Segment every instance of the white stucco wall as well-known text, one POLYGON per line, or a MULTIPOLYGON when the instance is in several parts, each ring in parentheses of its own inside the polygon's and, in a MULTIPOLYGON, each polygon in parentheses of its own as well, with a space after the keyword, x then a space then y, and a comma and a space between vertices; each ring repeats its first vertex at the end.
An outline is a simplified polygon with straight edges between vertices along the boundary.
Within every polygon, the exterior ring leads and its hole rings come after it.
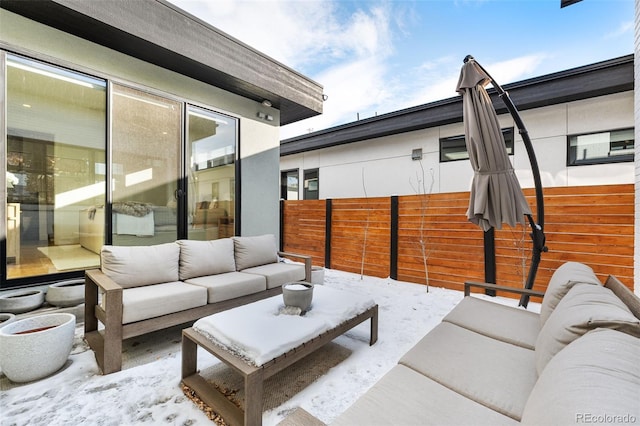
MULTIPOLYGON (((410 195, 418 193, 437 193, 465 191, 469 190, 473 172, 468 160, 439 163, 439 138, 464 134, 463 122, 449 125, 400 134, 303 153, 281 157, 280 170, 299 169, 301 183, 303 170, 319 168, 320 198, 362 197, 366 195, 370 197, 396 195, 410 195), (420 162, 411 160, 412 149, 421 148, 423 152, 422 165, 426 190, 417 182, 423 180, 420 162)), ((541 173, 543 187, 634 183, 634 163, 623 163, 567 167, 567 135, 634 127, 633 92, 625 92, 591 99, 524 111, 520 113, 531 138, 541 173)), ((520 134, 515 127, 515 153, 511 158, 518 177, 523 188, 533 188, 534 184, 529 159, 520 134)), ((498 117, 502 128, 514 126, 512 116, 505 114, 498 117)))
MULTIPOLYGON (((635 146, 635 235, 634 275, 634 283, 640 283, 640 147, 637 143, 635 146)), ((634 81, 637 88, 640 83, 640 61, 637 60, 640 58, 640 5, 638 1, 635 2, 635 41, 634 45, 635 49, 634 62, 634 81)), ((640 94, 636 91, 634 102, 635 124, 635 138, 637 141, 640 136, 640 94)), ((635 284, 634 289, 636 294, 640 296, 640 284, 635 284)))

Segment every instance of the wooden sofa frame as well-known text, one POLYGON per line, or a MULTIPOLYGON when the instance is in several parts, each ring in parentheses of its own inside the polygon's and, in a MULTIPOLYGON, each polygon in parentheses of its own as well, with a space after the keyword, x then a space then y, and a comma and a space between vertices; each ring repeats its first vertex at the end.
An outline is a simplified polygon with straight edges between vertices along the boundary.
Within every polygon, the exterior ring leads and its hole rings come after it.
MULTIPOLYGON (((623 284, 619 279, 612 275, 609 275, 603 286, 612 291, 630 310, 636 317, 640 318, 640 299, 634 295, 632 291, 623 284)), ((526 295, 543 298, 544 292, 521 288, 515 288, 488 283, 474 282, 465 282, 464 291, 465 296, 470 296, 472 286, 488 290, 510 292, 515 294, 526 295)))
MULTIPOLYGON (((99 367, 104 374, 120 371, 122 367, 122 346, 123 340, 178 325, 189 323, 209 315, 280 294, 283 290, 280 286, 256 293, 181 311, 128 324, 122 324, 123 310, 122 300, 123 288, 113 281, 99 269, 85 270, 85 308, 84 331, 85 339, 94 352, 99 367), (99 321, 104 325, 104 329, 98 329, 99 321)), ((305 266, 305 282, 311 282, 311 257, 287 252, 278 252, 278 256, 297 258, 304 260, 305 266)))

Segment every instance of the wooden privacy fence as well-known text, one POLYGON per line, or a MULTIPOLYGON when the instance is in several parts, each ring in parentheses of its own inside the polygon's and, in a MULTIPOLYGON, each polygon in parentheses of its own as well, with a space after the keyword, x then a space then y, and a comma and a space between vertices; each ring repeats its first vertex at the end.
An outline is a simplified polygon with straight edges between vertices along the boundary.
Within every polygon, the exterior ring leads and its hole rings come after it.
MULTIPOLYGON (((314 265, 372 276, 384 277, 462 291, 464 280, 485 281, 484 232, 466 220, 469 192, 436 194, 367 198, 283 201, 281 211, 281 244, 283 250, 311 255, 314 265)), ((545 231, 549 252, 543 253, 533 289, 544 291, 552 273, 564 262, 575 261, 589 264, 603 282, 609 274, 615 275, 633 290, 634 220, 634 184, 546 188, 544 192, 545 208, 545 231)), ((512 228, 506 226, 495 232, 496 279, 499 284, 522 289, 528 274, 532 248, 528 225, 512 228)), ((533 212, 536 211, 534 189, 524 190, 533 212)))

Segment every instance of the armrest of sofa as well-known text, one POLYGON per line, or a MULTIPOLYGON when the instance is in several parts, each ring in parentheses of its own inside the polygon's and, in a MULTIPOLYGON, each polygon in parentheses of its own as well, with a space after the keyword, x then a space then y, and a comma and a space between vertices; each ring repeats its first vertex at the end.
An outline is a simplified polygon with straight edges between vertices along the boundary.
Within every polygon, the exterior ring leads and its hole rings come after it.
POLYGON ((95 331, 97 328, 97 320, 100 320, 106 327, 112 324, 122 324, 122 294, 123 288, 106 275, 99 269, 85 270, 85 332, 90 331, 95 331), (98 302, 98 295, 101 294, 102 298, 100 305, 98 302))
POLYGON ((312 262, 311 256, 298 254, 294 253, 278 251, 278 255, 282 257, 291 257, 301 259, 304 261, 305 267, 305 282, 311 282, 311 278, 312 262))
POLYGON ((527 289, 521 288, 523 289, 504 286, 498 285, 490 283, 474 282, 469 281, 465 282, 464 293, 465 296, 469 296, 470 294, 471 287, 477 287, 482 288, 488 290, 501 291, 513 293, 522 295, 526 295, 543 298, 545 293, 543 292, 527 289))
POLYGON ((98 364, 104 375, 120 370, 122 363, 122 346, 123 328, 122 321, 123 307, 122 302, 123 288, 113 281, 99 269, 85 270, 85 338, 90 347, 94 350, 98 364), (98 330, 98 320, 104 324, 104 330, 98 330), (98 305, 98 297, 99 293, 103 298, 98 305))

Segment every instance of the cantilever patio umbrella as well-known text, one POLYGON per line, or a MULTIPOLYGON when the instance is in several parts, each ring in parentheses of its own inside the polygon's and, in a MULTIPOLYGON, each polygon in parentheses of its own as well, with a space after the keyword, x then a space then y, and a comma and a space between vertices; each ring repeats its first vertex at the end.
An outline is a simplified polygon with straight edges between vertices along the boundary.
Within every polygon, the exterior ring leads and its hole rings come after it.
MULTIPOLYGON (((526 216, 532 228, 533 252, 528 278, 524 288, 532 289, 541 253, 546 250, 543 228, 544 216, 542 192, 538 168, 531 142, 517 111, 508 95, 473 57, 466 56, 456 90, 463 96, 463 115, 465 130, 465 138, 471 164, 475 172, 470 193, 470 201, 467 215, 470 221, 478 225, 484 232, 502 228, 502 222, 514 227, 518 222, 524 224, 526 216), (510 112, 521 134, 531 162, 536 188, 536 198, 538 213, 538 223, 534 222, 531 210, 525 198, 506 151, 504 140, 497 116, 485 87, 490 83, 494 87, 510 112)), ((529 296, 523 296, 520 301, 521 306, 527 307, 529 296)), ((487 241, 485 237, 485 257, 487 252, 487 241)))

